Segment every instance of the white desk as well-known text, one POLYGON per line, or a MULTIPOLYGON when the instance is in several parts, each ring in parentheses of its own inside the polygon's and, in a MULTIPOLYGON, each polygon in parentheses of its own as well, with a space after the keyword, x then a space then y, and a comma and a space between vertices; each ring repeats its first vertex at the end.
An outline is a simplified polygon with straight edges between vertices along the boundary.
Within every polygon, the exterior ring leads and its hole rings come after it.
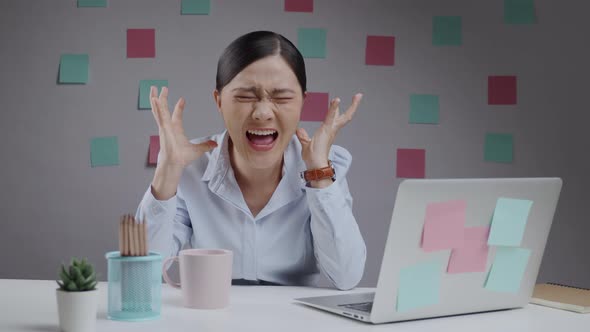
MULTIPOLYGON (((163 284, 161 317, 159 320, 144 322, 125 322, 111 321, 106 318, 107 298, 107 283, 99 283, 100 297, 97 324, 97 332, 138 331, 144 332, 157 331, 196 331, 200 332, 221 331, 277 331, 284 332, 295 331, 299 332, 316 331, 367 331, 365 330, 460 332, 511 331, 528 332, 565 332, 590 331, 590 314, 579 314, 533 305, 520 309, 378 325, 372 325, 348 319, 293 303, 291 299, 298 297, 335 294, 343 294, 338 290, 297 287, 265 286, 232 286, 230 307, 220 310, 195 310, 182 307, 180 291, 163 284)), ((58 331, 58 321, 55 292, 57 285, 54 281, 20 280, 0 280, 0 332, 25 331, 58 331)), ((371 291, 367 288, 354 290, 353 292, 371 291)))

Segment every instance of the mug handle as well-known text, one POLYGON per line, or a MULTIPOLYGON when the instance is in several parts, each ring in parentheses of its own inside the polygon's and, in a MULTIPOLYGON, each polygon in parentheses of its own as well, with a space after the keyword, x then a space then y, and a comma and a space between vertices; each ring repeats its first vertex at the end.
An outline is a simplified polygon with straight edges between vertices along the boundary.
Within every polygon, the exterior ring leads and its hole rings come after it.
POLYGON ((168 265, 172 265, 174 262, 178 262, 179 258, 178 256, 172 256, 174 257, 169 257, 164 260, 162 267, 162 274, 164 279, 166 283, 175 288, 179 289, 181 288, 180 283, 175 282, 168 276, 167 271, 169 267, 168 265))

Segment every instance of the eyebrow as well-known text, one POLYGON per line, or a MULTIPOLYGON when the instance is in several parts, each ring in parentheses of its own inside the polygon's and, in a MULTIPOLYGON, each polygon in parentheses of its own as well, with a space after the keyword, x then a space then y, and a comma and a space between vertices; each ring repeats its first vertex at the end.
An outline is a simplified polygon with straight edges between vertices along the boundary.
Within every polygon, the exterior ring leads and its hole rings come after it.
MULTIPOLYGON (((258 89, 256 87, 252 86, 250 87, 241 87, 235 88, 231 91, 234 92, 234 91, 249 92, 256 93, 258 89)), ((295 91, 291 89, 285 88, 276 88, 272 90, 271 89, 271 94, 278 94, 287 92, 294 93, 295 93, 295 91)))

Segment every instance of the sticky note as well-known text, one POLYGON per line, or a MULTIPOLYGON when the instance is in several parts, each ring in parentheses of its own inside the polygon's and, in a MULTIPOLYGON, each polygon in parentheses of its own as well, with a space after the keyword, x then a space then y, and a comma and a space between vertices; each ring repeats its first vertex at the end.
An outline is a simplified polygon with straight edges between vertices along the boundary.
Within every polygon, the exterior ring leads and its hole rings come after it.
POLYGON ((432 41, 433 45, 438 46, 460 46, 462 43, 462 20, 461 16, 434 16, 433 19, 433 26, 432 41))
POLYGON ((447 269, 447 272, 451 274, 477 272, 485 272, 486 270, 487 259, 489 250, 487 243, 490 227, 488 226, 482 226, 478 227, 468 227, 464 229, 464 244, 462 248, 458 248, 452 249, 447 269))
POLYGON ((91 167, 104 166, 108 166, 119 165, 119 157, 118 140, 116 136, 111 137, 100 137, 92 138, 90 142, 91 154, 91 167))
POLYGON ((326 45, 327 33, 325 29, 317 28, 298 28, 298 48, 304 58, 326 58, 326 45))
POLYGON ((397 312, 403 312, 439 303, 440 299, 441 269, 441 263, 437 260, 433 260, 416 264, 412 266, 404 268, 400 270, 396 308, 397 312))
POLYGON ((284 10, 287 12, 306 12, 310 13, 313 12, 313 7, 314 1, 312 0, 285 0, 284 3, 284 10))
POLYGON ((139 86, 139 105, 138 109, 142 110, 145 109, 151 109, 150 99, 150 90, 151 86, 156 86, 158 90, 158 96, 161 91, 162 86, 168 87, 168 80, 141 80, 139 86))
POLYGON ((155 29, 127 29, 127 58, 155 58, 155 29))
POLYGON ((489 238, 488 245, 507 246, 520 246, 525 230, 531 208, 533 203, 531 200, 500 197, 497 201, 495 209, 493 213, 489 238))
POLYGON ((210 15, 210 9, 211 5, 210 0, 181 0, 181 15, 210 15))
POLYGON ((454 200, 450 201, 429 203, 426 208, 423 232, 421 248, 427 252, 463 247, 464 243, 464 228, 466 217, 466 211, 467 203, 463 200, 454 200))
POLYGON ((329 107, 329 94, 320 92, 307 92, 300 118, 301 121, 324 121, 326 115, 329 107))
POLYGON ((488 105, 515 105, 517 102, 517 76, 488 76, 488 105))
POLYGON ((414 124, 439 124, 439 98, 437 95, 421 94, 412 94, 410 97, 410 110, 409 123, 414 124))
POLYGON ((484 160, 486 161, 502 163, 512 163, 513 159, 513 134, 497 133, 487 133, 485 137, 484 150, 484 160))
POLYGON ((78 8, 89 7, 107 7, 107 0, 78 0, 77 2, 77 6, 78 8))
POLYGON ((519 291, 522 279, 526 270, 529 259, 531 253, 530 249, 515 247, 497 247, 495 257, 485 283, 485 288, 491 291, 502 292, 510 292, 515 293, 519 291))
POLYGON ((425 178, 425 149, 397 149, 396 172, 396 177, 401 178, 425 178))
POLYGON ((504 22, 507 24, 532 24, 536 23, 535 5, 534 0, 504 0, 504 22))
POLYGON ((87 83, 88 79, 89 63, 89 58, 88 54, 62 54, 60 59, 59 72, 59 83, 80 83, 82 84, 87 83))
POLYGON ((159 136, 157 135, 154 135, 150 136, 149 150, 148 163, 150 165, 156 165, 157 163, 158 154, 160 149, 160 143, 159 136))
POLYGON ((391 36, 367 36, 366 43, 365 57, 365 61, 366 65, 370 65, 393 66, 395 62, 395 37, 391 36))

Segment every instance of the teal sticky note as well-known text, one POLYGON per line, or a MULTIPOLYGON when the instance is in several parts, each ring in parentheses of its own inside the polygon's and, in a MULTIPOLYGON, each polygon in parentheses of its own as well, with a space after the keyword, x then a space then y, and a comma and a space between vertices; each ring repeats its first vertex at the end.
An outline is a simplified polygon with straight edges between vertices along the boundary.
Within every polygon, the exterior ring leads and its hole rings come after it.
POLYGON ((181 5, 181 14, 186 15, 209 15, 210 13, 211 4, 210 0, 182 0, 181 5))
POLYGON ((535 5, 534 0, 504 0, 504 23, 509 24, 532 24, 536 23, 535 5))
POLYGON ((462 45, 462 20, 461 16, 434 16, 433 19, 433 26, 432 41, 433 45, 438 46, 457 46, 462 45))
POLYGON ((497 292, 508 292, 515 293, 519 291, 522 279, 526 270, 529 259, 531 253, 530 249, 515 247, 497 247, 495 257, 485 283, 485 289, 497 292))
POLYGON ((88 79, 89 62, 89 58, 88 54, 62 54, 60 59, 59 74, 59 83, 79 83, 83 84, 87 83, 88 79))
POLYGON ((298 31, 298 48, 302 55, 306 58, 326 58, 326 45, 327 33, 325 29, 315 28, 299 28, 298 31))
POLYGON ((77 6, 78 8, 89 7, 107 7, 107 0, 78 0, 77 2, 77 6))
POLYGON ((442 265, 440 261, 436 260, 432 260, 413 265, 400 270, 396 307, 397 312, 402 312, 431 305, 439 303, 440 297, 441 272, 442 265))
POLYGON ((158 89, 158 96, 163 86, 168 87, 168 80, 141 80, 139 87, 139 110, 147 109, 151 109, 151 106, 149 98, 150 94, 150 87, 155 85, 158 89))
POLYGON ((502 197, 497 200, 495 209, 493 213, 489 237, 488 238, 488 245, 505 246, 520 246, 525 230, 531 208, 533 203, 532 200, 507 198, 502 197))
POLYGON ((409 122, 412 124, 439 124, 439 98, 437 95, 419 94, 412 94, 410 97, 410 113, 409 122))
POLYGON ((116 136, 111 137, 100 137, 92 138, 90 142, 91 154, 91 167, 104 166, 108 166, 119 165, 119 155, 118 140, 116 136))
POLYGON ((495 133, 487 133, 485 137, 484 152, 484 160, 486 161, 502 163, 512 163, 513 159, 513 134, 495 133))

